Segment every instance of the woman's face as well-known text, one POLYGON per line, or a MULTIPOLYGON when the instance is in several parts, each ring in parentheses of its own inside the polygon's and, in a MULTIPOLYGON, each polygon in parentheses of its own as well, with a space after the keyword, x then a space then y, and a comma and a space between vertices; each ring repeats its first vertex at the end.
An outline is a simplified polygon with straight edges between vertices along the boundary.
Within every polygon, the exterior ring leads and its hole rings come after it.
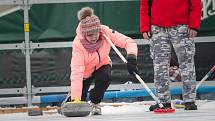
POLYGON ((97 33, 88 35, 85 36, 87 40, 91 43, 96 43, 98 41, 99 37, 99 33, 97 33))

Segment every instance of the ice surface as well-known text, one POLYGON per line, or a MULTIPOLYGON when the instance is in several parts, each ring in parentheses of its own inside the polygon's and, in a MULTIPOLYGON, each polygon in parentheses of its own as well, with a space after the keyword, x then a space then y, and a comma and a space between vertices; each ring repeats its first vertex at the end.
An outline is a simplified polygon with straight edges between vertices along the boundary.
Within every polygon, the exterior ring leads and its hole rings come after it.
MULTIPOLYGON (((106 105, 102 107, 103 115, 96 116, 78 117, 65 117, 59 114, 55 113, 49 114, 52 112, 44 112, 44 116, 28 116, 27 113, 4 114, 0 114, 0 121, 214 121, 215 119, 215 101, 210 101, 204 100, 206 101, 197 101, 198 106, 198 110, 196 111, 186 111, 182 109, 176 109, 176 113, 160 114, 156 114, 153 112, 149 112, 148 109, 149 107, 148 102, 134 103, 130 104, 126 103, 122 103, 122 106, 114 106, 106 105)), ((57 111, 52 111, 55 112, 57 111)))

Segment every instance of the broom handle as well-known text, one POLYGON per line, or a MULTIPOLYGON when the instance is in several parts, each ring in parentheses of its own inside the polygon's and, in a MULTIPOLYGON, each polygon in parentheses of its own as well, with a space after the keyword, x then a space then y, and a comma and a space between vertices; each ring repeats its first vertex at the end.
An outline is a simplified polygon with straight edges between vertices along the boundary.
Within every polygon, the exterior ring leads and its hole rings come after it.
MULTIPOLYGON (((139 75, 134 72, 133 73, 135 76, 144 87, 146 90, 157 103, 161 109, 163 106, 163 105, 160 101, 154 94, 151 90, 141 78, 139 75)), ((103 34, 108 43, 109 43, 114 50, 121 59, 123 62, 127 64, 127 60, 125 58, 121 53, 112 42, 105 34, 103 34)))
POLYGON ((201 81, 197 84, 196 89, 197 90, 206 79, 212 75, 212 74, 215 70, 215 64, 212 69, 211 67, 211 70, 205 75, 201 81))

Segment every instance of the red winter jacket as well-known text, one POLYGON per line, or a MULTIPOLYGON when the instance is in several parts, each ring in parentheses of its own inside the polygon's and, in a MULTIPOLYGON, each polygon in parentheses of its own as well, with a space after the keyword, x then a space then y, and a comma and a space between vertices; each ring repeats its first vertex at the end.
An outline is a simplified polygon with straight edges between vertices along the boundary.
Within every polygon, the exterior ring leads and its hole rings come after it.
POLYGON ((192 28, 198 30, 200 29, 201 9, 202 9, 201 4, 201 0, 153 0, 151 7, 151 17, 149 14, 149 7, 150 7, 148 3, 149 0, 141 0, 140 7, 140 30, 141 32, 150 31, 150 25, 153 25, 163 27, 171 27, 183 24, 185 24, 189 26, 189 28, 192 28))

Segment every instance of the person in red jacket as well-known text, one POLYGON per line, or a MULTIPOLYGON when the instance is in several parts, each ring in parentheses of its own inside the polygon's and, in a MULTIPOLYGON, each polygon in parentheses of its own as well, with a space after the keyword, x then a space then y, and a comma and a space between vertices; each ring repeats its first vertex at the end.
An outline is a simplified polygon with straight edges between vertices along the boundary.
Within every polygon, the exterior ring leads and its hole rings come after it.
MULTIPOLYGON (((197 34, 200 28, 201 8, 201 0, 141 0, 140 5, 140 30, 144 39, 150 40, 150 46, 151 56, 153 60, 154 68, 154 81, 157 91, 157 95, 161 102, 164 106, 164 108, 171 108, 171 97, 169 89, 169 70, 171 55, 171 45, 178 58, 179 68, 181 76, 181 80, 183 81, 183 99, 185 103, 185 110, 197 110, 197 105, 195 104, 196 92, 196 77, 194 61, 195 49, 194 38, 197 34)), ((152 111, 155 109, 159 108, 158 104, 150 106, 149 110, 152 111)))
POLYGON ((109 38, 117 47, 124 48, 127 52, 127 68, 130 74, 134 72, 138 73, 137 66, 137 53, 138 51, 136 42, 131 38, 111 29, 107 26, 101 24, 99 19, 94 13, 92 8, 88 7, 85 7, 78 11, 78 15, 79 23, 76 30, 76 35, 74 39, 72 47, 71 72, 71 100, 78 99, 82 101, 86 101, 88 91, 90 87, 90 85, 94 80, 94 88, 90 90, 89 95, 89 99, 93 107, 92 114, 101 114, 101 109, 99 104, 103 98, 104 94, 106 90, 110 84, 110 80, 111 62, 109 55, 111 48, 111 46, 106 39, 105 36, 109 38))

